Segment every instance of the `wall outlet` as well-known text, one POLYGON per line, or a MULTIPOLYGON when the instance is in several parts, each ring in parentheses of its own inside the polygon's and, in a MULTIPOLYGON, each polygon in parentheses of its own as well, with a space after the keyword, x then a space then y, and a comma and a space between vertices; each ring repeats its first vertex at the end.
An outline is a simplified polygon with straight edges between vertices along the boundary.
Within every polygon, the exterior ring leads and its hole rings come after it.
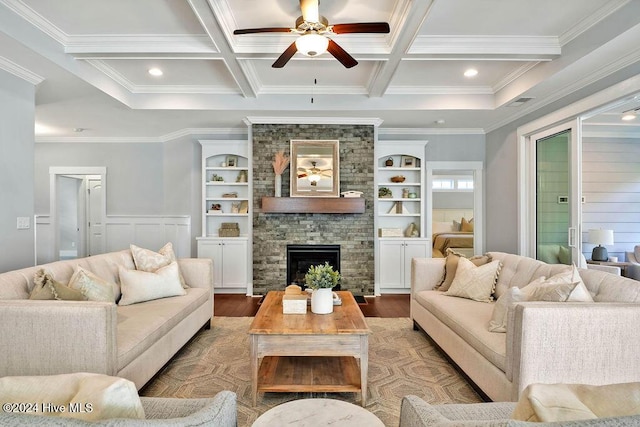
POLYGON ((17 217, 17 229, 29 229, 30 227, 30 218, 28 217, 17 217))

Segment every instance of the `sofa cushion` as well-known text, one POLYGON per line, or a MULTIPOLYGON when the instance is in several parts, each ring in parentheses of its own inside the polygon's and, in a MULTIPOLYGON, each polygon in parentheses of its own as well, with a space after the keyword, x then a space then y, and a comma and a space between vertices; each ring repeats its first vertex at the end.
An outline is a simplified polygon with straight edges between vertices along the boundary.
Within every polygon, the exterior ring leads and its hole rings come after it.
MULTIPOLYGON (((132 244, 130 248, 137 270, 148 272, 155 272, 159 269, 173 262, 178 262, 171 242, 168 242, 157 252, 142 248, 132 244)), ((184 288, 188 287, 179 271, 179 276, 181 284, 184 288)))
POLYGON ((416 301, 463 339, 471 346, 499 369, 505 371, 506 362, 505 358, 506 346, 506 339, 505 334, 490 333, 487 327, 493 313, 494 303, 481 303, 467 299, 446 297, 442 291, 421 291, 416 294, 416 301))
POLYGON ((522 289, 530 301, 555 301, 562 302, 566 301, 573 302, 593 302, 593 299, 582 280, 576 267, 572 265, 572 269, 555 275, 547 279, 543 280, 537 279, 522 289))
POLYGON ((489 302, 493 301, 492 295, 494 291, 496 280, 500 271, 500 261, 493 261, 485 265, 477 266, 471 261, 463 257, 460 257, 458 263, 456 274, 450 288, 445 294, 451 296, 461 297, 483 302, 489 302))
POLYGON ((549 277, 559 273, 571 270, 572 266, 559 264, 548 264, 531 258, 518 255, 499 252, 489 252, 488 255, 494 260, 496 259, 502 261, 502 268, 496 284, 495 297, 498 298, 511 287, 515 286, 521 288, 525 286, 534 280, 542 276, 549 277))
MULTIPOLYGON (((459 259, 465 255, 456 252, 449 248, 446 252, 445 274, 441 283, 438 288, 440 291, 447 291, 453 282, 457 269, 459 259)), ((490 257, 485 255, 481 256, 475 256, 468 259, 475 264, 474 265, 478 266, 486 264, 491 261, 490 257)))
POLYGON ((82 301, 87 299, 80 291, 69 287, 53 279, 50 274, 44 271, 44 269, 39 269, 34 276, 34 287, 28 299, 37 300, 69 300, 82 301))
POLYGON ((590 269, 579 269, 579 273, 586 287, 593 296, 594 302, 631 302, 640 303, 640 281, 620 276, 613 275, 606 272, 590 269))
POLYGON ((177 262, 173 262, 153 272, 148 272, 136 270, 130 270, 120 267, 120 272, 122 297, 118 304, 121 305, 128 305, 155 299, 183 295, 186 293, 181 284, 177 262))
POLYGON ((80 266, 77 266, 74 274, 71 278, 68 286, 81 292, 88 300, 92 301, 115 302, 115 285, 97 276, 90 271, 86 270, 80 266))
POLYGON ((496 302, 493 310, 491 319, 489 323, 489 331, 491 332, 506 333, 507 316, 510 306, 518 302, 527 300, 527 295, 519 288, 515 287, 511 287, 507 292, 500 296, 496 302))
POLYGON ((139 356, 181 321, 203 304, 207 304, 209 300, 210 290, 206 288, 186 288, 186 295, 148 301, 141 303, 117 307, 117 350, 118 370, 122 369, 139 356))

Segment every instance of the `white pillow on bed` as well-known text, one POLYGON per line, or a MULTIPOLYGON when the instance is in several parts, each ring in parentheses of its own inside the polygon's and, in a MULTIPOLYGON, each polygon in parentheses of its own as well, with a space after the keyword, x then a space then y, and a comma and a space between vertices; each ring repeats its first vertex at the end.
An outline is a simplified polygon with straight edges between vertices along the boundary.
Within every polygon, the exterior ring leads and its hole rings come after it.
POLYGON ((443 233, 448 232, 455 231, 453 227, 453 223, 449 221, 444 222, 434 221, 432 224, 432 233, 436 234, 437 233, 443 233))

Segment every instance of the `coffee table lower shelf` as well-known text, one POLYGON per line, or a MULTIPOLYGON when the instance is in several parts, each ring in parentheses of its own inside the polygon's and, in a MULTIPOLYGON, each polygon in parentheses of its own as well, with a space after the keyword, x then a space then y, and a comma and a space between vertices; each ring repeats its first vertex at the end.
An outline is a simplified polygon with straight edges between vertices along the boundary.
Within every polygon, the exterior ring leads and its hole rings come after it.
POLYGON ((259 369, 258 378, 258 392, 361 392, 360 368, 355 357, 303 356, 267 356, 262 359, 259 369))

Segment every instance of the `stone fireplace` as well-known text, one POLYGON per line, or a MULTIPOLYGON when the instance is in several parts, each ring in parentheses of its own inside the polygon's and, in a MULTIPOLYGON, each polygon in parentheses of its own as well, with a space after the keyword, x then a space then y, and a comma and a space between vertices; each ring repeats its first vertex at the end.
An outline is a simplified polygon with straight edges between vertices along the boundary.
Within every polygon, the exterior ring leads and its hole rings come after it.
MULTIPOLYGON (((253 294, 265 294, 270 290, 282 290, 289 282, 287 271, 287 245, 336 245, 340 247, 341 290, 351 290, 355 295, 371 295, 374 291, 374 225, 373 206, 374 184, 374 125, 310 125, 288 124, 252 124, 253 148, 253 294), (360 214, 278 213, 262 213, 261 208, 261 197, 274 195, 274 173, 272 165, 274 154, 282 149, 289 155, 290 139, 325 140, 339 140, 340 162, 340 191, 362 191, 365 199, 365 212, 360 214)), ((289 197, 289 167, 282 176, 282 197, 289 197)))
MULTIPOLYGON (((311 266, 327 263, 332 266, 335 271, 340 271, 340 245, 309 245, 305 244, 301 245, 297 244, 295 245, 287 245, 287 250, 286 254, 287 262, 287 280, 286 284, 296 284, 304 288, 304 276, 311 266)), ((334 290, 341 290, 339 284, 334 290)))

